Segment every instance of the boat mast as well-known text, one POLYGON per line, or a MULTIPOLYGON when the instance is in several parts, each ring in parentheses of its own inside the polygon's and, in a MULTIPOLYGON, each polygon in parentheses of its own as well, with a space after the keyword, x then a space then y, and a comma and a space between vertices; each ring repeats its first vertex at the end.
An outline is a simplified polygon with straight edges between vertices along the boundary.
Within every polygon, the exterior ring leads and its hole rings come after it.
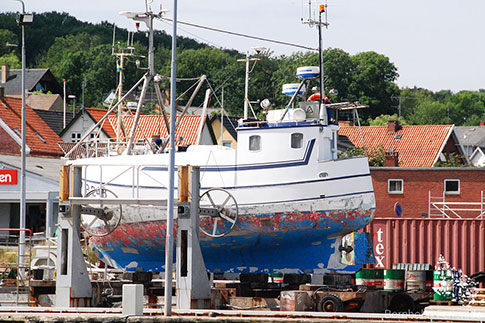
MULTIPOLYGON (((246 65, 245 70, 245 87, 244 108, 244 115, 243 119, 246 120, 248 119, 248 107, 250 106, 249 97, 249 75, 252 71, 252 68, 250 71, 249 66, 249 62, 252 61, 257 61, 261 60, 261 57, 259 56, 255 58, 251 58, 250 56, 250 52, 248 50, 246 53, 246 57, 243 59, 237 59, 238 62, 245 62, 246 65)), ((258 55, 263 50, 265 49, 263 48, 254 48, 258 55)), ((253 67, 254 69, 254 64, 253 67)))
POLYGON ((324 100, 325 91, 324 82, 324 76, 323 53, 323 38, 322 27, 328 28, 327 15, 326 11, 327 3, 319 5, 318 17, 319 15, 318 21, 311 18, 311 0, 309 0, 308 7, 309 5, 309 15, 308 20, 302 22, 305 24, 307 24, 311 27, 315 25, 318 27, 319 37, 319 67, 320 71, 319 75, 320 91, 320 111, 326 108, 324 100), (322 21, 322 14, 325 13, 325 21, 322 21))
POLYGON ((127 47, 123 48, 118 44, 118 52, 115 52, 115 44, 116 26, 114 25, 113 33, 112 56, 117 56, 117 71, 119 74, 118 86, 117 90, 118 96, 118 102, 120 102, 118 106, 117 117, 116 140, 119 146, 121 140, 122 126, 122 111, 123 103, 121 103, 123 95, 123 83, 124 61, 125 57, 135 56, 134 55, 133 38, 130 39, 130 34, 129 30, 128 33, 127 47))

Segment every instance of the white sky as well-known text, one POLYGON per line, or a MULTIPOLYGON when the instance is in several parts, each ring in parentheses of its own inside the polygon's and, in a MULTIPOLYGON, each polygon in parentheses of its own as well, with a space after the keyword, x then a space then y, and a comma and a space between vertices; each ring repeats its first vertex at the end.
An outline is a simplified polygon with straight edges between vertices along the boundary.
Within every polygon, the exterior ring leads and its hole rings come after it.
MULTIPOLYGON (((351 54, 372 50, 385 55, 397 66, 400 76, 398 80, 399 86, 417 86, 436 91, 443 89, 460 90, 476 90, 485 87, 485 6, 485 0, 409 0, 405 1, 389 0, 328 0, 328 13, 329 29, 324 31, 324 46, 343 49, 351 54)), ((307 18, 306 0, 178 0, 178 16, 180 20, 222 29, 314 47, 318 46, 317 29, 301 24, 301 18, 307 18)), ((50 11, 64 11, 81 20, 96 23, 104 20, 115 22, 118 26, 134 30, 134 23, 118 13, 122 11, 145 11, 145 0, 24 0, 27 11, 43 12, 50 11)), ((300 49, 217 33, 186 26, 179 25, 179 34, 222 48, 232 48, 244 52, 255 46, 269 47, 276 55, 289 54, 300 49)), ((21 4, 13 0, 0 0, 0 11, 19 11, 21 4)), ((157 22, 155 27, 171 33, 172 27, 166 23, 157 22)), ((163 8, 172 9, 173 0, 164 0, 163 8)), ((160 0, 153 0, 154 11, 160 7, 160 0)), ((172 11, 166 16, 172 19, 172 11)))

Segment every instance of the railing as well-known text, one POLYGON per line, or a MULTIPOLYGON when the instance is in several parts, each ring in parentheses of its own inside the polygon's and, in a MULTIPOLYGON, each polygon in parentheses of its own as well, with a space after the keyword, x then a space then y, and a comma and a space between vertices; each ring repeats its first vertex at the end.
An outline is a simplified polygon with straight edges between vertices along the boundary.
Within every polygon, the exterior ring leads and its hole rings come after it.
POLYGON ((0 228, 0 233, 5 232, 9 234, 1 236, 5 238, 0 248, 3 250, 2 260, 0 262, 0 268, 3 286, 12 286, 15 282, 16 292, 16 306, 20 304, 19 297, 21 292, 25 292, 30 293, 30 280, 32 277, 31 265, 32 253, 32 230, 28 229, 0 228), (20 237, 22 233, 25 233, 25 241, 21 241, 20 237), (23 250, 24 254, 21 254, 21 250, 23 250), (9 257, 13 255, 15 257, 9 257))
MULTIPOLYGON (((77 143, 60 143, 59 145, 64 152, 66 153, 66 158, 71 159, 83 158, 116 156, 122 154, 126 150, 128 143, 124 142, 117 142, 109 140, 93 140, 91 141, 86 141, 79 144, 77 148, 68 155, 67 154, 77 143)), ((133 154, 144 154, 153 152, 159 147, 147 141, 137 142, 132 144, 132 148, 133 154)))
POLYGON ((428 217, 457 218, 463 218, 461 214, 465 213, 470 214, 475 213, 479 214, 475 217, 478 219, 483 219, 485 216, 485 212, 484 195, 482 190, 480 202, 450 202, 445 200, 445 192, 443 192, 443 196, 437 197, 431 196, 431 191, 429 191, 428 198, 428 217))

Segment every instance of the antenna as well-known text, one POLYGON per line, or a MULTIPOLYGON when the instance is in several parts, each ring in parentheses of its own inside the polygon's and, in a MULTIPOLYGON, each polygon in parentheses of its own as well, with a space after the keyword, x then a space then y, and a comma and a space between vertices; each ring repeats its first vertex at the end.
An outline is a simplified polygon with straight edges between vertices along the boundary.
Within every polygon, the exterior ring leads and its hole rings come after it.
POLYGON ((318 27, 319 37, 319 67, 320 71, 319 75, 320 87, 320 111, 326 109, 324 99, 325 90, 324 83, 324 76, 323 53, 323 44, 322 27, 328 28, 327 13, 327 1, 323 4, 321 4, 317 10, 313 11, 311 7, 312 3, 312 0, 309 0, 308 4, 309 8, 309 15, 308 20, 304 21, 302 20, 302 24, 307 24, 311 27, 316 26, 318 27), (318 20, 314 18, 312 20, 311 18, 312 11, 313 12, 318 15, 318 20), (325 16, 325 21, 322 21, 322 14, 326 15, 325 16))

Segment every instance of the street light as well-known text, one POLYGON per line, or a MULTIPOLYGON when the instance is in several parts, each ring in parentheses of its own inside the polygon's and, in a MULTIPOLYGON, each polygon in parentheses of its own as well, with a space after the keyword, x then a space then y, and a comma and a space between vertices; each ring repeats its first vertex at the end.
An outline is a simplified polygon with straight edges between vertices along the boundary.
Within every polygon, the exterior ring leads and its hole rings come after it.
MULTIPOLYGON (((20 188, 21 192, 20 201, 20 230, 21 228, 19 247, 19 264, 24 264, 25 244, 25 231, 23 231, 26 227, 26 186, 25 179, 26 157, 26 120, 25 95, 26 91, 25 86, 25 46, 25 33, 24 26, 32 25, 34 14, 25 13, 25 6, 23 0, 13 0, 20 2, 22 6, 22 12, 19 16, 18 23, 21 27, 22 45, 22 96, 21 131, 22 135, 21 156, 21 173, 20 188)), ((20 271, 22 276, 24 274, 20 271)))
POLYGON ((69 100, 70 99, 73 99, 73 106, 72 115, 74 119, 75 116, 75 108, 76 96, 74 95, 68 95, 69 100))

